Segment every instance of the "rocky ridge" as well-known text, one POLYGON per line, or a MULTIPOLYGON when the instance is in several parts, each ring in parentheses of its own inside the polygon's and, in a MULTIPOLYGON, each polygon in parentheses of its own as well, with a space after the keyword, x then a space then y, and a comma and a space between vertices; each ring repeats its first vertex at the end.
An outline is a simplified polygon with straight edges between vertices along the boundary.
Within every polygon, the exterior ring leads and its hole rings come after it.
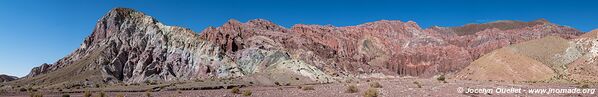
POLYGON ((19 77, 7 75, 1 74, 0 75, 0 83, 7 82, 15 80, 19 79, 17 78, 19 77))
POLYGON ((34 82, 50 84, 81 83, 95 82, 100 83, 137 83, 147 81, 167 81, 221 78, 237 78, 263 72, 281 71, 307 77, 316 82, 323 83, 338 81, 345 77, 356 76, 368 76, 375 74, 430 77, 439 74, 455 72, 467 66, 474 60, 491 51, 508 45, 549 36, 556 36, 568 39, 576 38, 581 32, 571 28, 550 23, 542 19, 530 22, 502 21, 484 24, 473 24, 462 27, 433 27, 426 29, 421 29, 413 20, 408 22, 384 20, 353 26, 339 27, 329 26, 297 24, 289 28, 285 28, 263 19, 256 19, 243 23, 236 20, 231 20, 219 27, 209 27, 198 34, 188 29, 172 26, 166 26, 149 16, 131 9, 123 8, 115 8, 99 20, 93 32, 76 51, 52 64, 44 64, 32 69, 31 73, 21 80, 14 83, 25 83, 34 82))

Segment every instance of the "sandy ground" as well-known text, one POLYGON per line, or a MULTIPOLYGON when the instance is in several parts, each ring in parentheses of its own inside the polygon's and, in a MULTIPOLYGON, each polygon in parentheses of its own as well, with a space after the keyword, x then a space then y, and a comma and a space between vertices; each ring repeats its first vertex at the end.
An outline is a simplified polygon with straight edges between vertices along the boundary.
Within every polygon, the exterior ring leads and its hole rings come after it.
MULTIPOLYGON (((303 90, 297 87, 300 86, 272 86, 268 87, 260 86, 250 86, 240 88, 240 91, 249 90, 253 93, 248 97, 363 97, 364 92, 369 88, 371 88, 369 84, 373 82, 379 82, 382 86, 382 88, 375 88, 378 92, 379 97, 419 97, 423 96, 442 97, 484 97, 488 96, 497 97, 495 96, 502 97, 506 96, 511 97, 515 96, 519 97, 523 96, 528 97, 564 96, 598 97, 597 93, 591 94, 566 93, 556 94, 557 93, 549 94, 528 93, 527 89, 547 89, 552 88, 557 89, 568 89, 581 87, 576 84, 537 83, 523 83, 501 82, 485 82, 477 81, 455 80, 449 80, 445 83, 434 79, 408 78, 399 78, 397 79, 373 80, 369 82, 364 81, 349 83, 338 83, 314 85, 300 85, 303 87, 312 87, 316 90, 303 90), (492 93, 463 93, 458 90, 466 90, 467 88, 474 89, 492 89, 492 93), (507 88, 522 89, 521 93, 497 93, 498 88, 507 88), (359 91, 356 93, 348 93, 346 92, 348 85, 356 85, 359 91), (419 83, 421 88, 415 83, 415 82, 419 83)), ((149 92, 105 92, 110 97, 114 97, 117 95, 123 95, 127 97, 144 97, 148 93, 156 97, 245 97, 241 94, 237 94, 231 93, 231 89, 213 89, 211 90, 169 90, 149 92)), ((25 97, 30 95, 25 92, 5 92, 0 93, 0 97, 25 97)), ((40 89, 39 93, 44 93, 44 97, 60 97, 65 93, 49 92, 44 92, 40 89)), ((72 97, 78 97, 83 96, 83 93, 66 93, 72 97)), ((596 85, 594 84, 584 89, 595 89, 596 85)), ((93 93, 93 97, 97 96, 99 92, 93 93)))

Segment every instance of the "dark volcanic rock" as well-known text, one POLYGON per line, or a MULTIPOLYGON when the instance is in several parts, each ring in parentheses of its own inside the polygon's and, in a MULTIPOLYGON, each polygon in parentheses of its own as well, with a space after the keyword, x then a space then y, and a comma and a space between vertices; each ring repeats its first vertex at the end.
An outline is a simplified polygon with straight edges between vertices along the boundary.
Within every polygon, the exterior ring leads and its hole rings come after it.
MULTIPOLYGON (((546 36, 560 36, 568 39, 576 37, 580 32, 572 28, 552 24, 544 20, 528 22, 504 21, 482 24, 467 25, 463 27, 434 27, 427 29, 422 29, 413 21, 405 22, 384 20, 353 26, 341 27, 298 24, 290 28, 285 28, 263 19, 256 19, 243 23, 232 19, 220 27, 208 27, 199 34, 184 28, 164 25, 151 17, 131 9, 117 8, 112 10, 98 21, 93 32, 76 51, 53 64, 47 64, 34 68, 27 77, 29 80, 51 79, 55 76, 68 76, 72 73, 76 73, 92 75, 100 75, 100 82, 121 82, 131 83, 155 80, 160 81, 185 80, 213 78, 236 78, 262 72, 288 72, 304 76, 319 82, 332 82, 331 76, 338 76, 342 78, 348 76, 368 76, 374 74, 422 76, 429 77, 437 74, 454 72, 466 66, 483 54, 510 44, 517 43, 546 36), (73 71, 67 73, 63 71, 73 71)), ((71 80, 87 80, 84 75, 82 78, 71 80)))

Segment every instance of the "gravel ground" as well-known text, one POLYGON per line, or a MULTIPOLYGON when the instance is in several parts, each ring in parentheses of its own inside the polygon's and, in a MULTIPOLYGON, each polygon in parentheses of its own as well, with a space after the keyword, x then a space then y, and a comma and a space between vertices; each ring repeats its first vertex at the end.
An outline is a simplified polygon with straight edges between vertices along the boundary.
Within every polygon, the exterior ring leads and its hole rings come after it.
MULTIPOLYGON (((540 83, 523 83, 501 82, 485 82, 477 81, 455 80, 447 80, 447 83, 433 79, 408 78, 396 78, 398 79, 373 80, 369 82, 364 81, 351 83, 338 83, 314 85, 302 85, 301 87, 313 87, 315 90, 303 90, 299 88, 300 86, 273 86, 269 87, 259 86, 251 86, 240 88, 241 91, 248 90, 252 92, 251 97, 362 97, 367 89, 371 88, 369 84, 373 82, 379 82, 382 86, 382 88, 375 88, 378 92, 379 97, 419 97, 423 96, 444 97, 456 97, 497 96, 502 97, 507 96, 511 97, 516 96, 535 97, 558 96, 568 96, 597 97, 597 93, 591 94, 531 94, 524 90, 528 89, 569 88, 576 88, 580 86, 575 84, 540 83), (463 93, 458 91, 461 89, 465 90, 466 88, 477 89, 485 88, 488 89, 493 89, 491 93, 463 93), (496 93, 497 88, 522 88, 522 93, 496 93), (346 92, 348 85, 355 85, 358 89, 358 93, 348 93, 346 92), (416 81, 421 87, 421 88, 415 83, 416 81)), ((243 94, 235 94, 230 91, 233 89, 215 89, 213 90, 195 90, 173 91, 143 92, 107 92, 108 97, 114 97, 117 95, 123 95, 127 97, 142 97, 149 93, 153 96, 158 97, 244 97, 243 94)), ((20 97, 29 96, 29 93, 19 92, 3 92, 0 96, 5 97, 20 97)), ((60 97, 64 94, 59 93, 45 92, 39 92, 44 93, 44 97, 60 97)), ((73 93, 68 95, 78 97, 83 96, 83 93, 73 93)), ((589 85, 587 89, 595 89, 596 85, 589 85)), ((96 96, 100 93, 95 92, 92 96, 96 96)))

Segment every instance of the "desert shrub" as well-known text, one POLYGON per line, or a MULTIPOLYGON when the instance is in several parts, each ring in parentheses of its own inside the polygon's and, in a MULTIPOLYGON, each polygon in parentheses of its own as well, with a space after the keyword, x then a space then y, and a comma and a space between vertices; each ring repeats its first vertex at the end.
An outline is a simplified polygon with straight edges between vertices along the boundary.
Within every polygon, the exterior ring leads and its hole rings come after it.
POLYGON ((24 92, 28 90, 24 88, 20 88, 19 90, 20 92, 24 92))
POLYGON ((93 94, 89 91, 85 91, 84 93, 84 97, 91 97, 92 95, 93 94))
POLYGON ((302 87, 302 90, 307 90, 305 91, 310 90, 316 90, 311 86, 306 86, 302 87))
POLYGON ((441 75, 435 79, 438 79, 436 80, 446 83, 446 80, 445 75, 441 75))
POLYGON ((152 97, 151 91, 152 92, 151 90, 147 90, 145 93, 146 97, 152 97))
POLYGON ((359 91, 357 87, 354 85, 349 85, 346 90, 345 92, 348 93, 355 93, 359 91))
POLYGON ((416 86, 419 88, 422 88, 422 85, 417 81, 412 82, 417 85, 416 86))
POLYGON ((249 90, 244 90, 243 92, 243 96, 251 96, 252 94, 253 93, 249 90))
POLYGON ((31 92, 30 95, 30 97, 43 97, 43 94, 36 92, 31 92))
POLYGON ((116 97, 124 97, 124 95, 119 93, 119 94, 116 95, 116 97))
POLYGON ((234 87, 231 89, 231 93, 237 94, 241 94, 240 89, 239 87, 234 87))
POLYGON ((278 86, 280 86, 282 85, 278 82, 273 83, 278 86))
POLYGON ((182 91, 179 89, 177 89, 177 92, 178 94, 182 94, 182 91))
POLYGON ((104 91, 100 91, 102 92, 99 92, 98 96, 101 97, 106 97, 106 95, 104 91))
POLYGON ((370 82, 370 87, 377 88, 382 88, 382 85, 378 82, 372 82, 371 84, 370 82))
POLYGON ((377 97, 378 95, 378 91, 374 88, 369 88, 369 89, 365 91, 364 96, 365 97, 377 97))
POLYGON ((38 90, 36 89, 32 89, 34 88, 30 87, 26 89, 28 90, 26 91, 31 91, 36 92, 38 90))
POLYGON ((585 89, 587 88, 590 88, 588 84, 584 84, 577 87, 585 89))
POLYGON ((70 97, 70 95, 68 94, 64 94, 60 97, 70 97))

